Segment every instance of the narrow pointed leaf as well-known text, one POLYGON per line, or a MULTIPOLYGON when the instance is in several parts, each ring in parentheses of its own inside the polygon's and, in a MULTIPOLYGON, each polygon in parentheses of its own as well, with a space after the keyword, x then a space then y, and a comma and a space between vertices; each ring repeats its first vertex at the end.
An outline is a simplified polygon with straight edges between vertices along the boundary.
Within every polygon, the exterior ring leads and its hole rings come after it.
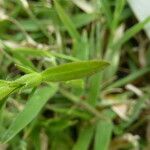
POLYGON ((5 143, 12 139, 12 138, 26 126, 36 117, 41 110, 42 108, 49 99, 50 98, 57 92, 57 85, 52 85, 54 86, 49 86, 42 88, 38 89, 31 97, 28 101, 23 111, 19 113, 15 120, 14 121, 6 131, 0 139, 1 142, 5 143))
POLYGON ((74 24, 73 23, 71 19, 64 10, 59 3, 55 0, 54 1, 55 8, 61 20, 65 26, 65 27, 68 31, 70 35, 73 39, 78 40, 76 41, 80 40, 80 35, 77 31, 74 24))
POLYGON ((109 145, 111 138, 112 133, 113 125, 111 121, 110 122, 106 121, 102 121, 101 119, 97 125, 95 138, 94 149, 95 150, 107 150, 109 149, 109 145))
POLYGON ((25 73, 29 74, 30 73, 34 73, 35 71, 29 68, 22 65, 17 64, 16 66, 17 68, 25 73))
POLYGON ((85 128, 81 130, 81 131, 77 140, 77 141, 73 147, 73 150, 87 150, 88 149, 90 144, 93 137, 95 127, 93 126, 89 126, 85 128))
POLYGON ((150 22, 150 17, 147 18, 143 21, 139 23, 138 23, 132 27, 127 30, 124 34, 123 37, 120 38, 118 42, 117 40, 117 43, 114 44, 114 47, 120 47, 126 42, 129 40, 136 34, 144 28, 144 26, 150 22))
POLYGON ((48 81, 53 82, 64 81, 76 79, 82 78, 93 74, 98 72, 102 70, 107 66, 109 65, 109 63, 104 61, 92 60, 94 61, 84 61, 76 62, 65 64, 55 67, 50 68, 42 72, 41 74, 43 78, 43 81, 48 81))

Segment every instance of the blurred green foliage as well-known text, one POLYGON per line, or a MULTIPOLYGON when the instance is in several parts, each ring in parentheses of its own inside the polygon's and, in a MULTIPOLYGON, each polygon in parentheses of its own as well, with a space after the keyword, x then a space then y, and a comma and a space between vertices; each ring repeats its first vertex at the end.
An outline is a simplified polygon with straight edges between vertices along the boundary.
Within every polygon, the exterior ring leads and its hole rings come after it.
POLYGON ((150 103, 150 88, 149 84, 150 60, 150 47, 149 40, 143 31, 144 26, 149 23, 150 19, 149 17, 142 22, 138 23, 126 0, 27 0, 0 0, 0 64, 0 100, 0 131, 0 149, 23 150, 71 150, 69 149, 78 150, 135 150, 139 149, 150 150, 150 136, 149 132, 150 124, 150 103), (98 72, 101 67, 100 63, 96 69, 93 59, 99 62, 105 60, 111 64, 102 72, 98 72), (38 76, 41 73, 46 76, 41 84, 42 79, 38 76), (58 82, 52 83, 53 79, 58 82), (81 65, 84 59, 85 64, 81 65), (92 76, 86 76, 93 74, 92 76))

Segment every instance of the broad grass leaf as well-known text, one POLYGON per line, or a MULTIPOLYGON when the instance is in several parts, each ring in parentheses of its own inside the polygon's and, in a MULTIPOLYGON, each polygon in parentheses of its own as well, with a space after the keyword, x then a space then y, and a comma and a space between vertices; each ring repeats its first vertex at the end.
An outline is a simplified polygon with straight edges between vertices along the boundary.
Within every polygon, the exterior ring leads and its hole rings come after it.
POLYGON ((74 144, 73 149, 74 150, 87 150, 88 149, 94 134, 94 132, 95 126, 88 126, 84 128, 80 131, 79 136, 76 143, 74 144))
POLYGON ((12 139, 13 137, 25 127, 37 116, 47 101, 56 93, 58 88, 57 85, 51 85, 46 87, 40 88, 31 96, 26 105, 23 111, 19 113, 15 120, 14 120, 10 126, 6 131, 1 138, 1 142, 5 143, 12 139))
POLYGON ((95 138, 94 149, 95 150, 108 150, 109 146, 109 145, 111 138, 112 133, 113 125, 111 121, 110 122, 106 121, 102 121, 101 119, 97 125, 95 138))
POLYGON ((82 78, 93 74, 98 72, 102 70, 107 66, 109 65, 109 63, 104 61, 92 60, 94 61, 82 61, 70 63, 65 64, 55 67, 50 68, 46 70, 41 73, 44 82, 45 81, 56 82, 60 81, 64 81, 76 79, 82 78))

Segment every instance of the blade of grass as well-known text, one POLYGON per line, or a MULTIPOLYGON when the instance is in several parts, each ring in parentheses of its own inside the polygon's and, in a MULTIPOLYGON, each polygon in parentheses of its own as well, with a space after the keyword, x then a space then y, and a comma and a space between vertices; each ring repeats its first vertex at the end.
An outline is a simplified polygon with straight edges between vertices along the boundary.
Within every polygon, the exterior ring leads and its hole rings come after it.
MULTIPOLYGON (((98 98, 98 95, 100 91, 101 84, 102 78, 102 74, 100 73, 102 72, 98 73, 94 75, 89 78, 89 85, 88 100, 89 104, 93 105, 91 106, 96 106, 98 98)), ((96 57, 98 58, 102 56, 101 45, 102 41, 101 43, 101 38, 99 34, 100 32, 100 28, 98 28, 96 27, 100 24, 96 24, 96 26, 93 25, 92 28, 93 26, 90 37, 90 42, 91 56, 95 58, 96 57), (96 35, 96 40, 95 37, 95 33, 96 35), (95 30, 93 29, 96 28, 95 30), (94 49, 95 51, 92 50, 94 49)))
POLYGON ((96 128, 92 125, 93 126, 88 126, 82 129, 81 130, 79 134, 79 136, 77 140, 77 141, 73 147, 73 150, 87 150, 89 148, 94 132, 94 128, 96 128))
POLYGON ((21 47, 17 48, 12 48, 12 51, 15 53, 22 54, 26 56, 30 56, 31 55, 35 57, 47 57, 51 58, 56 57, 63 59, 69 60, 72 61, 76 61, 80 60, 76 58, 71 56, 66 55, 61 53, 53 52, 49 52, 48 50, 35 48, 21 47))
POLYGON ((30 17, 31 18, 34 23, 35 21, 35 23, 43 33, 49 40, 50 43, 50 37, 49 33, 48 33, 46 28, 43 28, 43 27, 40 22, 40 19, 39 21, 31 10, 30 11, 29 5, 27 0, 19 0, 20 3, 24 9, 30 17))
POLYGON ((63 96, 65 96, 69 100, 75 104, 79 106, 80 106, 86 110, 90 113, 94 115, 96 117, 102 119, 107 120, 106 116, 100 114, 99 111, 90 105, 88 103, 81 100, 80 97, 78 97, 74 95, 71 93, 70 93, 67 91, 63 89, 62 89, 60 90, 59 90, 63 96))
POLYGON ((95 141, 94 146, 94 150, 108 150, 109 145, 111 138, 112 133, 113 125, 111 121, 110 122, 102 121, 102 120, 98 122, 96 130, 95 141))
POLYGON ((89 50, 88 39, 88 35, 86 31, 81 35, 81 40, 79 41, 75 41, 73 46, 74 56, 79 59, 82 60, 88 60, 89 56, 89 50))
POLYGON ((76 28, 80 28, 84 26, 89 24, 90 23, 94 21, 98 18, 98 15, 94 13, 86 14, 88 13, 80 13, 76 15, 75 15, 73 19, 72 17, 73 21, 73 22, 76 28))
MULTIPOLYGON (((66 81, 81 78, 91 75, 100 71, 110 64, 107 64, 109 63, 102 61, 97 61, 95 60, 91 61, 85 61, 69 63, 54 67, 49 68, 44 71, 40 73, 35 72, 27 74, 13 81, 10 81, 6 83, 9 84, 4 86, 5 81, 1 80, 1 85, 4 85, 0 87, 1 88, 0 93, 0 100, 4 98, 10 94, 16 90, 14 89, 19 89, 22 87, 26 88, 35 87, 39 85, 43 82, 55 82, 66 81)), ((23 68, 25 71, 29 71, 30 73, 30 70, 23 68)))
POLYGON ((142 22, 139 23, 135 25, 126 31, 120 39, 116 42, 112 44, 109 45, 111 45, 109 50, 107 51, 105 59, 112 62, 112 67, 107 70, 108 71, 106 75, 107 78, 109 78, 109 77, 114 75, 116 72, 118 68, 119 64, 120 56, 121 52, 121 48, 123 44, 129 40, 134 36, 135 36, 135 34, 142 30, 146 24, 150 21, 150 17, 148 18, 142 22))
POLYGON ((114 113, 109 109, 108 109, 104 111, 103 114, 104 115, 108 116, 106 117, 110 119, 106 120, 100 120, 97 122, 96 129, 95 137, 94 142, 94 150, 108 150, 109 148, 109 146, 113 130, 113 124, 112 119, 117 115, 114 113))
POLYGON ((121 14, 125 5, 125 2, 127 1, 123 0, 117 0, 116 2, 116 6, 114 14, 113 19, 111 23, 111 30, 112 34, 111 32, 112 36, 114 35, 114 31, 115 31, 119 23, 121 14))
POLYGON ((68 31, 70 35, 74 40, 79 41, 80 39, 80 35, 77 31, 72 21, 65 11, 63 9, 59 3, 58 4, 57 0, 54 0, 54 3, 56 11, 58 14, 61 20, 65 26, 68 31))
POLYGON ((56 93, 58 88, 57 85, 51 85, 37 90, 30 98, 27 103, 23 111, 19 113, 15 120, 14 120, 10 126, 6 131, 3 136, 2 136, 0 141, 3 143, 5 143, 9 141, 19 132, 33 120, 38 114, 41 110, 45 104, 49 99, 50 98, 56 93))
POLYGON ((69 63, 47 69, 41 73, 44 82, 45 81, 56 82, 61 81, 65 81, 69 80, 78 79, 87 76, 91 75, 98 72, 102 70, 107 66, 110 65, 107 62, 94 60, 92 61, 84 61, 69 63))
POLYGON ((26 57, 25 57, 20 53, 21 54, 14 53, 13 49, 12 49, 5 44, 1 39, 0 41, 1 46, 2 44, 3 51, 1 51, 5 53, 4 54, 8 56, 10 59, 11 57, 11 59, 13 62, 21 64, 30 68, 34 70, 36 70, 36 69, 31 61, 27 60, 26 57))
POLYGON ((134 35, 143 29, 146 24, 150 22, 150 17, 147 18, 143 21, 139 23, 138 23, 132 27, 127 30, 124 34, 122 38, 114 44, 114 46, 115 48, 120 47, 126 42, 131 39, 134 35))
POLYGON ((17 64, 16 67, 20 70, 27 74, 32 73, 36 72, 35 71, 30 69, 30 68, 20 65, 17 64))
POLYGON ((86 43, 82 37, 81 39, 81 37, 77 30, 76 29, 76 28, 73 22, 61 6, 57 1, 58 0, 54 0, 54 3, 56 11, 58 14, 61 20, 65 26, 68 32, 72 38, 74 42, 74 55, 78 58, 83 60, 85 57, 87 53, 86 52, 86 43))
MULTIPOLYGON (((115 74, 117 69, 119 65, 119 61, 121 53, 121 51, 120 47, 115 48, 113 47, 114 41, 114 37, 116 37, 118 26, 120 22, 120 17, 122 13, 126 1, 124 0, 118 0, 116 1, 115 2, 115 10, 113 16, 113 18, 111 22, 110 31, 110 35, 108 41, 107 50, 105 54, 105 59, 112 62, 112 67, 111 67, 106 71, 109 72, 105 74, 107 80, 108 77, 109 78, 115 74)), ((121 31, 120 34, 124 34, 122 32, 124 31, 121 31)))
POLYGON ((126 85, 124 84, 130 83, 140 77, 149 72, 150 72, 150 68, 148 67, 149 68, 144 68, 140 70, 137 71, 139 72, 136 71, 133 73, 122 79, 118 80, 112 84, 107 87, 107 89, 120 87, 126 85))
POLYGON ((102 74, 100 73, 98 73, 94 75, 90 78, 90 83, 89 96, 88 100, 89 104, 93 105, 91 106, 96 106, 99 92, 101 85, 101 83, 100 83, 102 80, 102 74))
POLYGON ((111 10, 110 8, 110 5, 108 1, 109 0, 99 0, 101 4, 102 10, 104 13, 107 19, 108 25, 110 27, 111 27, 112 17, 113 19, 111 10))
POLYGON ((91 116, 88 112, 85 112, 79 109, 75 108, 70 109, 70 107, 68 108, 61 108, 60 106, 60 109, 58 105, 58 107, 53 105, 48 105, 47 108, 59 114, 60 112, 60 114, 64 114, 68 116, 69 116, 73 117, 71 118, 76 117, 74 118, 79 117, 80 119, 89 120, 91 116))

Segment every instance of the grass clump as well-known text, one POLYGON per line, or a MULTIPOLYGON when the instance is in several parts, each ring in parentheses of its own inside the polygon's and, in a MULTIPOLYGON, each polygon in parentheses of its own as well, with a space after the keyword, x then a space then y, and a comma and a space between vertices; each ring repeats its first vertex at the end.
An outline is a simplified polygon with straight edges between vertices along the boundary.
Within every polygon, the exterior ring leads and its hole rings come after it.
POLYGON ((126 0, 93 0, 89 1, 79 0, 58 0, 48 1, 44 0, 30 1, 25 0, 7 1, 2 0, 0 3, 1 10, 0 11, 0 53, 0 66, 1 64, 0 74, 0 149, 9 149, 14 150, 18 149, 53 150, 71 150, 109 150, 150 149, 149 120, 149 100, 150 96, 149 91, 149 74, 150 70, 149 51, 149 39, 143 31, 145 25, 149 23, 150 19, 148 16, 142 23, 137 21, 126 0))

